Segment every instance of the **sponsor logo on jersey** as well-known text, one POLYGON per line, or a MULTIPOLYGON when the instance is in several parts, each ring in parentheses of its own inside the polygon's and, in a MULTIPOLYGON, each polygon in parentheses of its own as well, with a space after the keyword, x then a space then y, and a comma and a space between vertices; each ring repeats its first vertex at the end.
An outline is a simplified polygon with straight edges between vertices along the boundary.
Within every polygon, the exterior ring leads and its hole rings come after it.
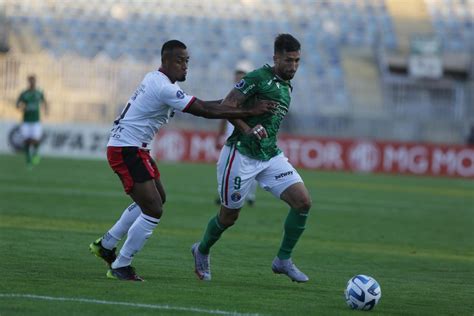
POLYGON ((231 200, 235 202, 239 201, 241 198, 241 194, 238 192, 234 192, 231 196, 231 200))
POLYGON ((178 90, 176 93, 176 97, 179 99, 184 99, 185 95, 183 91, 182 90, 178 90))
POLYGON ((245 85, 245 81, 246 80, 242 79, 237 83, 236 82, 235 87, 236 89, 240 89, 245 85))
POLYGON ((293 171, 288 171, 286 172, 280 173, 280 174, 275 176, 275 180, 281 179, 282 178, 293 174, 293 171))
POLYGON ((255 87, 255 84, 250 84, 252 85, 249 85, 246 89, 242 91, 243 94, 247 94, 249 91, 255 87))

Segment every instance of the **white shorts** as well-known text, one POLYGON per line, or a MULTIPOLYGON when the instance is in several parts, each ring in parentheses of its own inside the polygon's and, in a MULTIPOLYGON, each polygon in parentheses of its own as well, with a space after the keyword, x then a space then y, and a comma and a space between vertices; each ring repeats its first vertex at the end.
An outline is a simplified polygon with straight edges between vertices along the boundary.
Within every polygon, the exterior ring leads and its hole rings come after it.
POLYGON ((293 184, 303 182, 302 179, 294 167, 289 163, 287 158, 281 153, 267 161, 263 161, 254 159, 241 154, 237 151, 235 147, 224 146, 221 151, 217 166, 218 191, 220 195, 222 205, 231 209, 237 209, 242 207, 251 188, 254 179, 258 181, 261 187, 270 192, 279 199, 283 191, 293 184))
POLYGON ((23 138, 23 140, 31 139, 39 141, 41 139, 42 133, 42 127, 40 122, 24 122, 21 126, 20 131, 21 129, 21 134, 23 138))

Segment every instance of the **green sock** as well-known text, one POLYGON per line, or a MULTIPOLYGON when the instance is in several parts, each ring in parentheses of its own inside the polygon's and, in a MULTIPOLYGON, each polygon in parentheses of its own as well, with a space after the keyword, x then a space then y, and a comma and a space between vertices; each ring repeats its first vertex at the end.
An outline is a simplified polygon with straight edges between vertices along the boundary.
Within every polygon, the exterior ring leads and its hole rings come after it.
POLYGON ((38 154, 38 145, 32 145, 32 156, 37 156, 38 154))
POLYGON ((294 209, 290 209, 284 225, 284 234, 282 242, 279 251, 277 255, 279 259, 290 259, 292 251, 304 230, 306 221, 309 213, 302 213, 294 209))
POLYGON ((27 164, 31 164, 32 158, 32 152, 31 145, 26 145, 25 148, 26 160, 27 164))
POLYGON ((219 238, 226 228, 224 227, 219 223, 218 216, 214 216, 216 217, 211 218, 208 224, 207 228, 203 237, 199 245, 199 251, 204 254, 209 254, 210 249, 219 238))

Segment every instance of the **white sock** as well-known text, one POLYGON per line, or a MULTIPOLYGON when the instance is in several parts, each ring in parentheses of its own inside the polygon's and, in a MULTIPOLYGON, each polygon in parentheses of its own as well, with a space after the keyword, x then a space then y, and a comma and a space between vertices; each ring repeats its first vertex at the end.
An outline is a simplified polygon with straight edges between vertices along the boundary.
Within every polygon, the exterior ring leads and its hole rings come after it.
POLYGON ((151 236, 154 229, 158 224, 160 220, 147 215, 141 213, 130 228, 128 232, 128 235, 126 240, 120 251, 120 253, 116 260, 112 264, 112 268, 114 269, 130 265, 133 257, 137 252, 141 250, 145 243, 147 239, 151 236))
POLYGON ((141 209, 136 203, 132 203, 129 207, 126 208, 118 221, 114 225, 102 238, 101 243, 104 248, 111 250, 115 247, 119 241, 123 238, 137 218, 141 213, 141 209))

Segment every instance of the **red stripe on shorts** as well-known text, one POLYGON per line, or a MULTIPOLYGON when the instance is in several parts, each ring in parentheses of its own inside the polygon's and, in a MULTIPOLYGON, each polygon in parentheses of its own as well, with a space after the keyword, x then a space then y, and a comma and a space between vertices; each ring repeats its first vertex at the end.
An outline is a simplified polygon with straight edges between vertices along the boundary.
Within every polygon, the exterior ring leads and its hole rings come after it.
POLYGON ((155 179, 156 177, 156 171, 151 164, 150 160, 150 156, 148 152, 140 149, 138 151, 138 155, 141 160, 150 174, 150 175, 154 175, 155 179))
POLYGON ((113 170, 119 177, 123 184, 126 193, 130 192, 133 186, 134 182, 130 173, 124 161, 122 151, 122 147, 118 147, 109 146, 107 149, 107 155, 108 161, 110 166, 113 170))

